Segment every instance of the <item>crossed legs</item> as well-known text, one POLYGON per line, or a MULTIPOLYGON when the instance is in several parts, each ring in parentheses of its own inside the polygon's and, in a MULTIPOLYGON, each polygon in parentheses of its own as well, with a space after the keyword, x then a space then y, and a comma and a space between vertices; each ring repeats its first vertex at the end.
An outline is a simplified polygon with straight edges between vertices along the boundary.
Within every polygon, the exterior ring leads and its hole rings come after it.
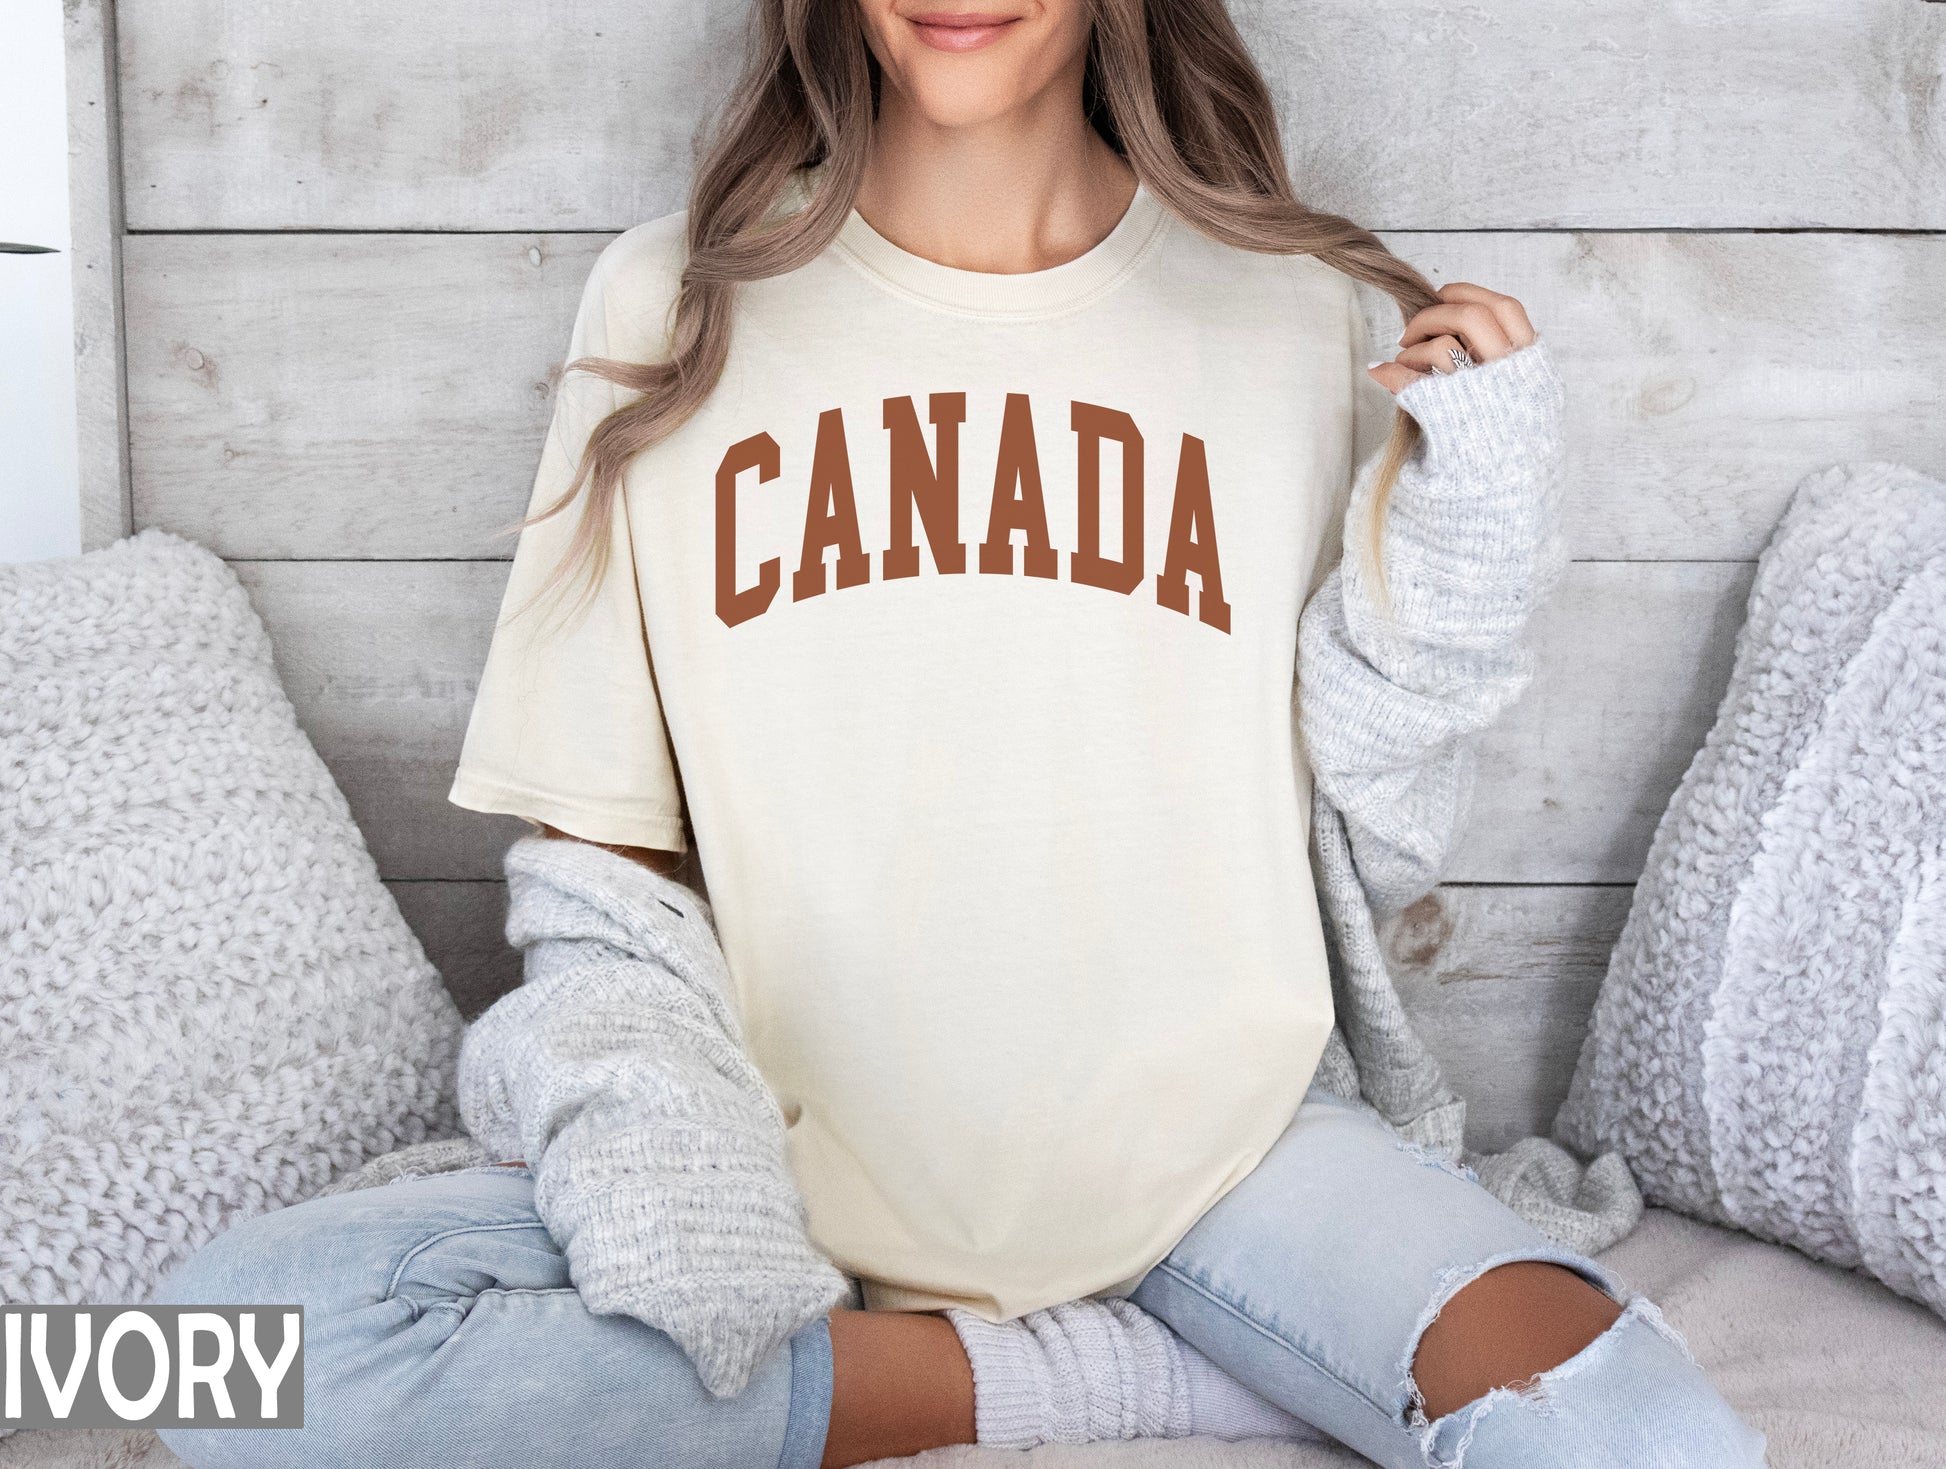
MULTIPOLYGON (((536 1214, 526 1171, 485 1169, 401 1182, 282 1209, 232 1228, 165 1282, 157 1299, 176 1302, 302 1302, 306 1307, 306 1428, 295 1431, 164 1431, 168 1445, 197 1469, 434 1461, 516 1466, 540 1462, 650 1462, 831 1469, 973 1439, 973 1378, 953 1327, 942 1315, 838 1312, 799 1333, 736 1399, 711 1399, 668 1338, 629 1318, 588 1314, 536 1214)), ((1239 1382, 1384 1466, 1492 1469, 1762 1464, 1762 1440, 1721 1401, 1657 1311, 1591 1260, 1554 1247, 1457 1170, 1425 1161, 1357 1108, 1310 1100, 1273 1152, 1140 1285, 1134 1299, 1239 1382)))

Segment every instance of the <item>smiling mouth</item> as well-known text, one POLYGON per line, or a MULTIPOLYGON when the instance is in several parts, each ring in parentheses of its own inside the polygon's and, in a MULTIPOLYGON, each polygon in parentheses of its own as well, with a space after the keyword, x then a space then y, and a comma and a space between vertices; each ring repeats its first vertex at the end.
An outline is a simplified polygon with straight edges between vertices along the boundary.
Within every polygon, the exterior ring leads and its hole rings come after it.
POLYGON ((973 51, 988 45, 1002 37, 1019 18, 975 13, 930 12, 906 18, 921 39, 936 49, 955 52, 973 51))

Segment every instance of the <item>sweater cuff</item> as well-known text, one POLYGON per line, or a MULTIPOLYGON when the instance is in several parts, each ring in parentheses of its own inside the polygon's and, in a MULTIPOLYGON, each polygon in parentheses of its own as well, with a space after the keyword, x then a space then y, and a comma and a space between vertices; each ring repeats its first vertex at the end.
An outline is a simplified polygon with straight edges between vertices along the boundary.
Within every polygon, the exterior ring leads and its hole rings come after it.
MULTIPOLYGON (((1426 630, 1453 629, 1484 612, 1489 618, 1527 600, 1549 582, 1563 554, 1558 525, 1561 384, 1540 339, 1504 357, 1456 373, 1418 380, 1397 395, 1422 428, 1422 442, 1402 469, 1386 518, 1383 546, 1390 613, 1383 621, 1426 630)), ((1351 566, 1343 589, 1348 620, 1362 627, 1372 595, 1359 568, 1351 566)))
POLYGON ((1480 444, 1489 451, 1517 443, 1533 428, 1536 419, 1551 420, 1564 404, 1564 392, 1545 339, 1537 335, 1535 341, 1500 358, 1448 374, 1434 372, 1409 384, 1396 395, 1395 402, 1419 422, 1435 455, 1454 446, 1480 444))
MULTIPOLYGON (((534 833, 517 838, 503 853, 502 868, 508 878, 531 877, 596 909, 632 924, 637 933, 654 933, 667 924, 665 911, 714 933, 714 915, 707 901, 691 888, 632 859, 589 841, 563 840, 534 833)), ((509 942, 519 947, 534 939, 568 936, 557 932, 526 933, 515 939, 515 914, 509 909, 509 942)))

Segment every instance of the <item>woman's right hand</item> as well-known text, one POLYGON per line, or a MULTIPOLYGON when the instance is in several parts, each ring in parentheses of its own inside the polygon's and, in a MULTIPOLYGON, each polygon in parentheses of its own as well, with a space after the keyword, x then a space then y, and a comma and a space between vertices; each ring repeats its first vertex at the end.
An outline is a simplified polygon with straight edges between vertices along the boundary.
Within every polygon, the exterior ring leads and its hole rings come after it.
POLYGON ((1416 313, 1406 324, 1396 358, 1368 366, 1369 375, 1393 394, 1435 372, 1448 375, 1459 370, 1450 353, 1462 349, 1476 364, 1495 360, 1534 342, 1538 337, 1520 300, 1469 282, 1452 282, 1437 289, 1438 303, 1416 313))

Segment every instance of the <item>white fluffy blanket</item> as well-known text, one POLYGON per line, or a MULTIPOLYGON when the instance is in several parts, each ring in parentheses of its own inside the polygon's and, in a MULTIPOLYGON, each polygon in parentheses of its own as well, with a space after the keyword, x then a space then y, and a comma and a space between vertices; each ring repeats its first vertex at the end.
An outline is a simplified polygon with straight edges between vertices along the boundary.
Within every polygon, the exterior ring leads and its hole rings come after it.
MULTIPOLYGON (((1813 1262, 1797 1252, 1653 1208, 1633 1233, 1599 1257, 1662 1305, 1729 1401, 1768 1438, 1770 1469, 1869 1469, 1946 1464, 1946 1324, 1863 1275, 1813 1262)), ((1038 1450, 1028 1454, 967 1449, 942 1450, 901 1462, 915 1469, 1353 1469, 1367 1462, 1336 1446, 1188 1441, 1038 1450)), ((0 1469, 180 1469, 179 1462, 148 1433, 23 1433, 0 1443, 0 1469)))

